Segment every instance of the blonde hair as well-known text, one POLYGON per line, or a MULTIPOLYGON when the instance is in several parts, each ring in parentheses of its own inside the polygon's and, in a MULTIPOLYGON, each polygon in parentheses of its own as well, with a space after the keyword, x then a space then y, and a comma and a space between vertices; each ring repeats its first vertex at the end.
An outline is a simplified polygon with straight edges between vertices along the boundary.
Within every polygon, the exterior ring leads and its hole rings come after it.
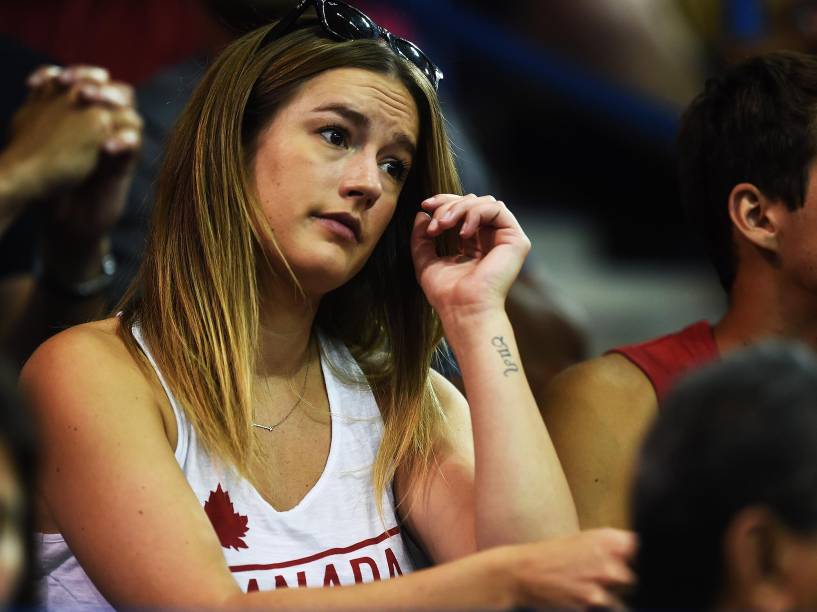
POLYGON ((428 377, 432 357, 442 335, 439 323, 417 283, 409 250, 409 237, 419 202, 434 193, 459 193, 461 189, 436 93, 421 72, 377 41, 336 41, 325 38, 316 26, 309 24, 260 49, 259 43, 270 27, 264 27, 232 43, 213 64, 194 93, 169 142, 158 184, 148 249, 137 279, 121 305, 120 334, 133 355, 146 364, 129 330, 137 321, 165 378, 207 450, 253 480, 249 467, 259 451, 252 423, 252 381, 259 335, 259 273, 269 269, 263 245, 274 241, 250 187, 250 170, 259 132, 307 80, 326 70, 350 66, 392 75, 403 82, 417 103, 421 124, 418 152, 390 223, 364 268, 350 282, 323 297, 315 321, 322 333, 343 342, 353 354, 369 382, 384 420, 384 434, 373 469, 373 483, 378 503, 400 465, 414 478, 426 473, 432 461, 434 441, 444 418, 428 377))

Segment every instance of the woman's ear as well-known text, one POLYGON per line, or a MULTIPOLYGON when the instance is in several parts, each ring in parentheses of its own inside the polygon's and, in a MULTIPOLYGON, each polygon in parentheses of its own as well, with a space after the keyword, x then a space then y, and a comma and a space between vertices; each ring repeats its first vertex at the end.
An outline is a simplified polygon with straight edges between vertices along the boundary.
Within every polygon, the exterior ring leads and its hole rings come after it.
POLYGON ((789 608, 795 603, 787 586, 786 565, 786 536, 782 527, 770 511, 760 507, 750 507, 742 510, 731 520, 725 532, 723 541, 724 563, 724 588, 721 604, 724 608, 763 610, 780 610, 789 608))
POLYGON ((780 216, 785 208, 782 203, 776 200, 772 200, 765 195, 754 185, 750 183, 740 183, 735 186, 729 194, 728 209, 731 220, 738 233, 754 245, 768 251, 777 251, 780 225, 780 216))

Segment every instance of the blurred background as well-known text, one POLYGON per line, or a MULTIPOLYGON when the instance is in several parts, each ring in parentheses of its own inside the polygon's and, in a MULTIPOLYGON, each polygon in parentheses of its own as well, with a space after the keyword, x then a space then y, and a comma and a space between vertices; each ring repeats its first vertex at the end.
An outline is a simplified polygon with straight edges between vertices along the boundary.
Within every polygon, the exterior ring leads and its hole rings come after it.
MULTIPOLYGON (((817 0, 390 0, 352 2, 391 31, 417 43, 445 72, 441 93, 468 191, 491 193, 509 203, 534 241, 527 272, 548 287, 552 298, 586 331, 589 353, 669 332, 701 317, 715 322, 724 308, 724 296, 696 238, 680 209, 675 173, 674 140, 680 113, 712 72, 743 57, 780 47, 810 51, 817 43, 817 0)), ((96 64, 109 68, 113 78, 133 83, 145 123, 145 145, 129 209, 118 237, 119 259, 132 266, 138 261, 155 170, 166 134, 208 61, 235 35, 264 23, 296 3, 291 0, 1 0, 0 38, 15 51, 3 55, 5 76, 0 111, 1 130, 25 94, 21 75, 39 62, 96 64)), ((0 245, 0 257, 11 257, 26 245, 22 229, 13 248, 0 245)))

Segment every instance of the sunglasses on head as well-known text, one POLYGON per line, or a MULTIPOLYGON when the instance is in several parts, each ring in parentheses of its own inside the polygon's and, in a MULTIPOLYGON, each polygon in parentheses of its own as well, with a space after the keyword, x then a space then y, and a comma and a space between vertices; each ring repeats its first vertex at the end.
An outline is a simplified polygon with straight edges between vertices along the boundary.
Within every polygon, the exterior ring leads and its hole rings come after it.
POLYGON ((313 4, 317 15, 323 28, 329 35, 338 40, 383 39, 396 54, 412 63, 425 75, 436 91, 443 76, 442 71, 430 60, 426 54, 410 41, 396 36, 380 26, 362 12, 346 3, 335 0, 300 0, 294 9, 280 20, 267 34, 261 42, 262 47, 288 32, 310 4, 313 4))

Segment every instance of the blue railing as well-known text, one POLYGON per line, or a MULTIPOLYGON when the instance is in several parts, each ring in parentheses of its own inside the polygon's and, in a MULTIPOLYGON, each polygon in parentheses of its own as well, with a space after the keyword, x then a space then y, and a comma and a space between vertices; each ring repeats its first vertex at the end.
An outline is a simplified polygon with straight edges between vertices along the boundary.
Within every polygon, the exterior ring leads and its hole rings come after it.
MULTIPOLYGON (((520 78, 520 89, 541 89, 558 95, 606 121, 618 124, 623 128, 632 130, 642 137, 670 144, 675 138, 678 122, 678 109, 666 103, 637 93, 541 48, 479 15, 447 0, 408 0, 400 7, 422 24, 422 38, 433 46, 436 39, 458 46, 457 52, 461 54, 464 48, 474 53, 479 61, 492 61, 507 73, 517 73, 520 78)), ((511 96, 520 92, 506 92, 511 96)))

